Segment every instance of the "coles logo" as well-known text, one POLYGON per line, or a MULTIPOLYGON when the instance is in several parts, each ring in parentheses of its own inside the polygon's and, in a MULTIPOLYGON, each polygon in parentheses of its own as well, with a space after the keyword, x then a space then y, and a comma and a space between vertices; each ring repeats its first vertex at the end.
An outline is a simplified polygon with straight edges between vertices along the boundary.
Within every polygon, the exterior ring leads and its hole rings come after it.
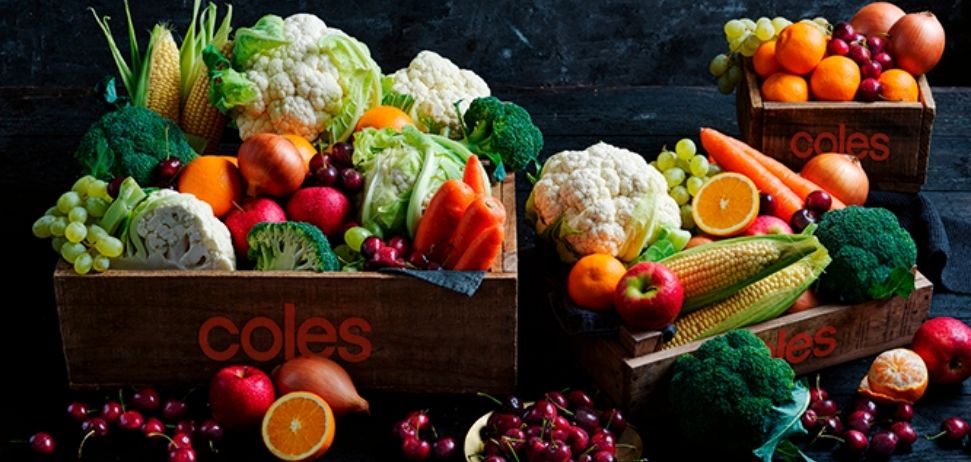
POLYGON ((772 351, 772 357, 784 359, 791 364, 800 364, 811 357, 822 358, 830 355, 836 350, 837 344, 836 336, 837 330, 834 326, 824 326, 814 332, 799 332, 789 337, 789 332, 783 327, 778 332, 778 336, 775 344, 767 344, 772 351))
POLYGON ((831 131, 810 132, 805 130, 795 133, 790 140, 789 147, 793 155, 801 159, 805 159, 817 154, 832 152, 844 153, 856 156, 862 160, 869 158, 873 161, 880 162, 887 160, 890 156, 889 135, 879 132, 871 134, 856 132, 847 133, 845 124, 840 123, 835 133, 831 131))
POLYGON ((371 324, 361 317, 351 317, 341 320, 331 320, 321 317, 310 317, 297 324, 297 312, 294 303, 283 303, 283 324, 267 316, 257 316, 244 321, 235 321, 225 316, 215 316, 208 319, 198 328, 198 340, 200 349, 211 360, 223 362, 233 359, 240 351, 252 360, 259 362, 271 361, 282 354, 284 359, 290 359, 297 355, 315 355, 330 357, 336 354, 340 360, 351 363, 361 362, 371 357, 372 345, 368 336, 371 332, 371 324), (257 342, 268 337, 270 342, 257 342))

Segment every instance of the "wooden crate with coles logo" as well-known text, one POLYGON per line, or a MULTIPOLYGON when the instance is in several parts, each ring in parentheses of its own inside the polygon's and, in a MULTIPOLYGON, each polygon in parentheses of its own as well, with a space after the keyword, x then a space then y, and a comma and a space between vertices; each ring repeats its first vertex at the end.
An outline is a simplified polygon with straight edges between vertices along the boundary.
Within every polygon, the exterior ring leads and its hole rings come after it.
POLYGON ((869 178, 871 189, 908 192, 918 192, 926 180, 932 128, 936 107, 926 76, 917 78, 920 100, 914 103, 892 102, 813 102, 796 103, 763 101, 758 78, 749 59, 743 64, 743 79, 737 90, 736 108, 739 127, 743 141, 783 162, 789 167, 797 171, 814 155, 829 152, 839 152, 857 156, 869 178))
MULTIPOLYGON (((927 317, 930 309, 933 284, 918 272, 914 290, 906 300, 898 297, 881 301, 870 301, 855 305, 826 305, 779 317, 747 328, 764 340, 774 357, 785 358, 799 375, 810 373, 824 368, 875 354, 910 343, 915 332, 927 317)), ((578 343, 579 362, 612 401, 640 415, 660 413, 667 407, 667 388, 673 363, 681 355, 695 351, 705 340, 700 340, 679 347, 658 351, 662 336, 659 331, 635 332, 622 328, 616 338, 589 338, 578 343)))
MULTIPOLYGON (((344 364, 359 388, 413 392, 511 392, 516 385, 517 359, 517 220, 508 218, 503 251, 472 298, 408 276, 366 272, 312 273, 308 272, 142 271, 111 270, 102 274, 78 275, 65 263, 55 270, 54 283, 69 381, 74 389, 138 384, 165 386, 192 386, 207 383, 218 369, 233 363, 256 365, 268 372, 287 358, 305 354, 324 355, 344 364)), ((493 189, 509 211, 515 210, 515 183, 512 175, 493 189)))

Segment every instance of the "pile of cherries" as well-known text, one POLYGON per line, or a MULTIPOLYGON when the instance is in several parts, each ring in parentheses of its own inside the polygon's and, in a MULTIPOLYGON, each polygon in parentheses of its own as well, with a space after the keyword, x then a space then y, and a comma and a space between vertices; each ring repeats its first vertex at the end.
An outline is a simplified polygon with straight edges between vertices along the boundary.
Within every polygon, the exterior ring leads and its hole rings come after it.
POLYGON ((439 436, 431 423, 431 419, 426 411, 416 411, 411 413, 403 420, 395 424, 392 434, 400 440, 402 454, 409 460, 419 461, 431 458, 438 460, 445 460, 454 459, 459 453, 456 440, 449 436, 439 436), (426 437, 430 435, 434 438, 434 442, 430 442, 426 437))
POLYGON ((364 184, 364 179, 361 173, 354 169, 352 160, 354 148, 351 143, 339 142, 331 146, 329 153, 325 152, 318 153, 310 160, 308 177, 305 183, 306 186, 328 186, 340 189, 349 196, 361 190, 364 184))

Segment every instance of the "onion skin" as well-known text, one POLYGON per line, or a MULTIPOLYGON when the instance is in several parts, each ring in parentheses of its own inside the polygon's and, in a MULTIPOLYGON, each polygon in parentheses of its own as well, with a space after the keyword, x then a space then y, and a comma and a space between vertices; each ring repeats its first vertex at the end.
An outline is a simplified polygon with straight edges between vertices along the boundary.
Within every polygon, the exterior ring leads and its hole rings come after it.
POLYGON ((240 171, 247 183, 249 196, 267 195, 274 197, 283 197, 297 190, 303 183, 309 170, 303 157, 291 141, 280 135, 264 133, 251 136, 244 141, 238 152, 237 158, 240 171))
POLYGON ((801 176, 815 183, 848 206, 853 205, 864 205, 869 191, 869 183, 868 178, 862 167, 858 158, 848 154, 826 153, 815 156, 806 163, 800 172, 801 176))
POLYGON ((862 7, 853 17, 850 22, 855 32, 863 34, 867 36, 882 36, 887 34, 892 27, 899 19, 905 15, 905 12, 894 4, 886 2, 873 2, 862 7))
POLYGON ((895 62, 898 67, 916 76, 922 75, 935 67, 942 57, 945 47, 945 32, 942 25, 933 13, 926 12, 907 14, 895 23, 889 32, 889 45, 895 62))
POLYGON ((358 394, 352 380, 344 368, 332 360, 318 356, 300 356, 287 361, 273 371, 273 379, 278 391, 281 396, 294 391, 305 391, 318 395, 331 407, 334 414, 338 417, 354 412, 369 412, 369 403, 358 394))

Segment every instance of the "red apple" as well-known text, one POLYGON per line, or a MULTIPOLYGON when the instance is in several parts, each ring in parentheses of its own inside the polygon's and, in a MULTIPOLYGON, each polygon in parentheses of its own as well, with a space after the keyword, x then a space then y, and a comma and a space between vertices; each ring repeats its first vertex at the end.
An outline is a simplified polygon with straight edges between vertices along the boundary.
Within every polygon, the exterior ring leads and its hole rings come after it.
POLYGON ((940 384, 958 384, 971 377, 971 327, 957 319, 949 317, 938 317, 927 321, 916 331, 911 348, 925 361, 928 370, 930 382, 940 384))
POLYGON ((266 412, 275 400, 275 393, 272 381, 264 372, 254 367, 241 365, 234 365, 223 368, 213 377, 209 390, 209 398, 213 418, 227 428, 236 429, 250 429, 259 426, 266 412))
POLYGON ((793 232, 788 223, 777 217, 769 215, 759 215, 756 219, 742 234, 749 236, 758 235, 781 234, 792 234, 793 232))
POLYGON ((658 330, 672 323, 680 312, 683 302, 683 289, 675 274, 663 265, 657 263, 645 262, 629 268, 618 284, 614 294, 614 301, 616 310, 625 323, 635 328, 658 330))
POLYGON ((351 211, 350 202, 342 192, 332 187, 307 187, 299 190, 291 197, 286 206, 287 214, 292 220, 306 222, 317 226, 327 237, 335 237, 342 228, 343 223, 349 218, 351 211))
POLYGON ((242 205, 231 210, 224 221, 230 232, 235 252, 238 259, 246 258, 249 248, 247 236, 252 227, 261 222, 285 222, 287 218, 282 207, 272 200, 267 198, 247 199, 242 205))

